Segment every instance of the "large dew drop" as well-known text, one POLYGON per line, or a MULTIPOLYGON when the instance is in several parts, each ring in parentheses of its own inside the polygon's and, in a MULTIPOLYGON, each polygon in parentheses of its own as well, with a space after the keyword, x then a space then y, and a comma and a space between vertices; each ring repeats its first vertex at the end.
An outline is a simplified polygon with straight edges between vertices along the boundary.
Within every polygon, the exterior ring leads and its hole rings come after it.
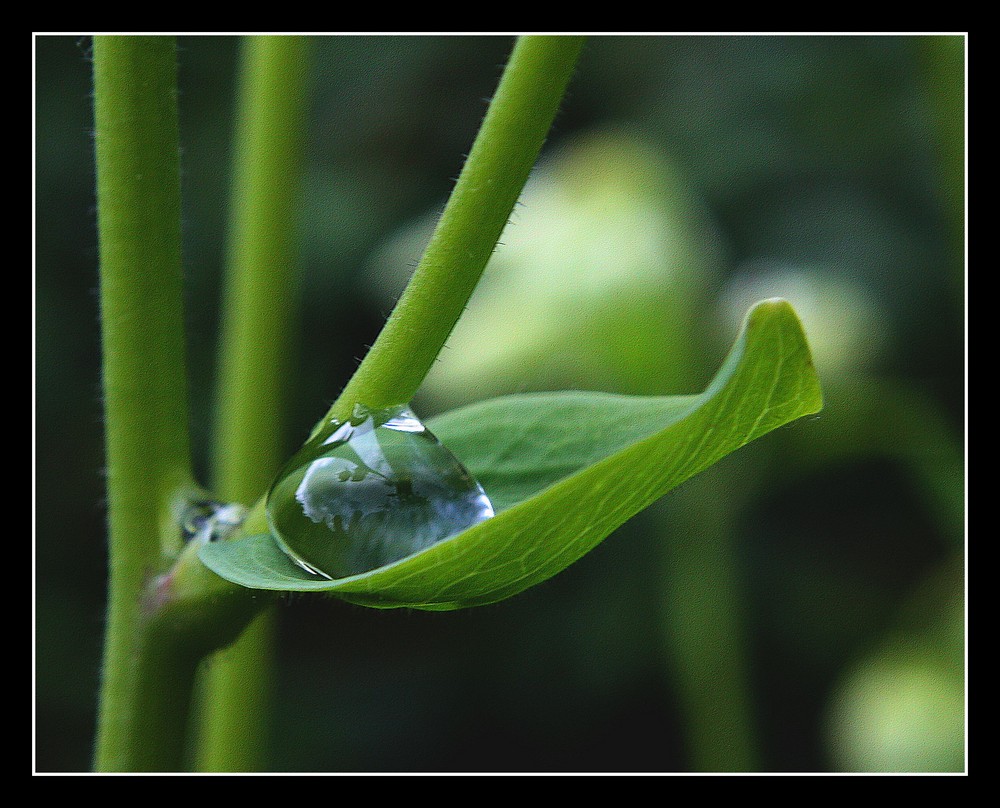
POLYGON ((280 547, 295 563, 310 572, 333 579, 362 573, 405 558, 495 515, 485 491, 462 465, 419 420, 406 405, 371 411, 358 405, 350 422, 335 423, 308 442, 288 463, 267 496, 267 513, 270 527, 280 547))

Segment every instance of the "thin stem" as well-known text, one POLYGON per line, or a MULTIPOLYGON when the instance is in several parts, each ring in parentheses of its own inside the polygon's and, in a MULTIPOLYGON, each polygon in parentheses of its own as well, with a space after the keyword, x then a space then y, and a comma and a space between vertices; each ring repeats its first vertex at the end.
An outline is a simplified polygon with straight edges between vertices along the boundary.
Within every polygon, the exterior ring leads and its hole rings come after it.
POLYGON ((368 354, 328 414, 328 419, 345 420, 358 402, 374 408, 410 401, 424 379, 464 309, 492 253, 548 133, 582 49, 583 38, 565 36, 527 36, 517 42, 466 163, 429 244, 407 288, 368 354))
MULTIPOLYGON (((251 503, 265 491, 281 462, 283 396, 296 282, 296 219, 307 101, 307 37, 253 36, 244 43, 235 140, 228 263, 223 315, 213 457, 213 490, 226 500, 251 503)), ((260 615, 235 644, 211 657, 202 684, 203 721, 197 765, 203 771, 255 771, 263 766, 273 620, 268 613, 260 615)))
POLYGON ((951 230, 951 254, 950 278, 959 301, 965 299, 965 262, 964 258, 966 198, 966 98, 967 50, 965 36, 917 36, 916 41, 929 103, 932 126, 930 136, 935 148, 940 195, 945 219, 951 230))
POLYGON ((173 523, 171 506, 191 479, 187 416, 181 281, 180 189, 175 40, 170 37, 99 36, 94 41, 95 126, 106 435, 110 568, 107 630, 95 765, 102 770, 133 770, 138 749, 145 751, 147 764, 171 768, 176 761, 168 737, 173 730, 161 720, 170 711, 156 708, 157 703, 184 701, 186 693, 173 687, 186 676, 143 664, 148 654, 159 654, 156 638, 148 633, 141 600, 148 581, 179 548, 180 537, 166 527, 173 523), (139 704, 149 709, 140 721, 139 704))
POLYGON ((243 52, 234 148, 228 253, 217 388, 213 456, 213 489, 226 498, 251 503, 271 481, 281 454, 282 405, 287 376, 287 360, 296 294, 297 220, 307 95, 307 37, 287 36, 249 36, 243 52))
POLYGON ((272 666, 275 626, 273 607, 269 607, 255 618, 232 645, 208 658, 199 683, 199 713, 196 717, 200 722, 195 768, 203 772, 254 772, 266 769, 267 729, 273 677, 272 666))
POLYGON ((735 525, 739 507, 749 491, 735 457, 690 480, 683 489, 674 492, 669 510, 662 507, 656 511, 664 521, 663 603, 665 636, 672 682, 684 715, 689 759, 692 770, 700 772, 744 772, 760 770, 759 749, 750 683, 743 589, 739 580, 735 525))

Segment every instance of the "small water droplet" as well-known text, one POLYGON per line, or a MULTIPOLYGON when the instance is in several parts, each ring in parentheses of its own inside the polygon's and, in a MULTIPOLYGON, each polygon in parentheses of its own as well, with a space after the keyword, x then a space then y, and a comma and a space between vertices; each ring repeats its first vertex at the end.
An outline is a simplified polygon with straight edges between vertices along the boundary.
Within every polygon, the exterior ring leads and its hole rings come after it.
POLYGON ((186 542, 196 540, 203 543, 221 540, 225 538, 243 523, 248 513, 245 507, 237 503, 227 503, 209 499, 200 499, 188 502, 185 506, 180 519, 182 540, 186 542))
POLYGON ((308 442, 286 465, 268 495, 267 514, 272 533, 285 553, 304 570, 332 579, 362 573, 405 558, 493 516, 494 508, 481 486, 447 448, 422 424, 406 404, 375 411, 358 406, 349 422, 333 423, 308 442))

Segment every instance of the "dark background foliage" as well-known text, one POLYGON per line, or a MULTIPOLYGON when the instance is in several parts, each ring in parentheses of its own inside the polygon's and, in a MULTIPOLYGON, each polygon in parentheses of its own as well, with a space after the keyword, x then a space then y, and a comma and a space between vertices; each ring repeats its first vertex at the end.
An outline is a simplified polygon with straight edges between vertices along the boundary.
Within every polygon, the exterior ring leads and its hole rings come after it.
MULTIPOLYGON (((726 558, 735 572, 743 666, 759 768, 775 772, 893 767, 961 769, 960 714, 927 710, 961 689, 962 597, 962 438, 964 431, 963 38, 898 36, 592 37, 544 154, 594 132, 625 131, 668 160, 710 228, 714 272, 703 282, 690 344, 664 354, 663 380, 624 376, 592 382, 622 391, 695 392, 724 349, 706 336, 721 317, 718 300, 752 276, 765 297, 788 290, 757 283, 790 266, 826 319, 805 322, 811 339, 847 345, 826 366, 827 411, 763 440, 630 523, 560 577, 502 604, 456 613, 378 612, 320 599, 292 598, 281 609, 270 763, 275 771, 683 771, 694 767, 691 712, 678 684, 670 560, 723 512, 726 558), (908 757, 907 744, 878 733, 887 715, 901 716, 896 735, 933 746, 908 757), (670 353, 696 363, 688 375, 670 366, 670 353)), ((99 673, 106 570, 89 37, 36 37, 35 312, 36 319, 35 716, 37 771, 80 771, 89 768, 99 673)), ((316 37, 308 157, 303 191, 301 324, 288 391, 288 453, 336 396, 389 310, 368 279, 386 240, 410 222, 440 208, 463 161, 512 44, 509 36, 316 37)), ((200 470, 206 466, 238 38, 182 35, 179 53, 192 425, 200 470)))

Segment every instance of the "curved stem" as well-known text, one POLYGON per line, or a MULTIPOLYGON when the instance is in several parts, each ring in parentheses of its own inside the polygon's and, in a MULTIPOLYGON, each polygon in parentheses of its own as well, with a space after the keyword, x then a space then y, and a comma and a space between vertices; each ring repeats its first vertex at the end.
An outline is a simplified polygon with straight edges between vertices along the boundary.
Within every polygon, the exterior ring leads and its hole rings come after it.
POLYGON ((528 36, 518 40, 466 163, 424 255, 404 293, 368 354, 326 417, 342 421, 350 416, 357 402, 375 408, 408 402, 413 397, 454 327, 485 268, 548 133, 579 56, 584 39, 570 36, 528 36))
POLYGON ((148 581, 180 547, 180 535, 167 529, 173 522, 171 508, 180 491, 191 484, 188 434, 181 278, 180 186, 175 41, 170 37, 100 36, 94 42, 95 128, 107 465, 110 570, 106 637, 95 765, 100 770, 132 770, 142 749, 149 766, 174 767, 176 747, 167 742, 174 728, 163 722, 171 710, 156 707, 185 701, 187 674, 143 664, 160 650, 144 619, 142 597, 148 581), (140 716, 140 703, 148 710, 140 716))
MULTIPOLYGON (((256 36, 245 39, 235 138, 228 262, 222 328, 213 456, 213 490, 225 500, 251 503, 265 491, 281 461, 283 396, 296 284, 296 220, 307 102, 307 37, 256 36)), ((263 766, 269 689, 273 617, 266 611, 229 647, 213 655, 202 679, 202 718, 197 767, 204 771, 255 771, 263 766)))

